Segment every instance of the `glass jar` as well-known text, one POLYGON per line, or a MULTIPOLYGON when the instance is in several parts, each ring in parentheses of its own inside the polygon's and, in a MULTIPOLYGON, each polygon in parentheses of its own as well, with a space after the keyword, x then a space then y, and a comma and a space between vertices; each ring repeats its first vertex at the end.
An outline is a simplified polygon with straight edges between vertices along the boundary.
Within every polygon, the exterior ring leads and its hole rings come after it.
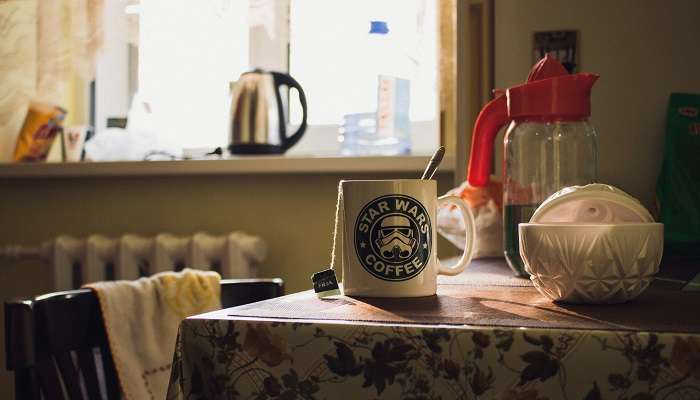
POLYGON ((509 266, 518 276, 527 277, 519 252, 518 224, 529 221, 536 208, 549 196, 564 187, 578 185, 583 185, 595 182, 597 175, 597 166, 596 131, 587 120, 559 121, 525 120, 511 121, 504 138, 503 200, 504 254, 509 266))

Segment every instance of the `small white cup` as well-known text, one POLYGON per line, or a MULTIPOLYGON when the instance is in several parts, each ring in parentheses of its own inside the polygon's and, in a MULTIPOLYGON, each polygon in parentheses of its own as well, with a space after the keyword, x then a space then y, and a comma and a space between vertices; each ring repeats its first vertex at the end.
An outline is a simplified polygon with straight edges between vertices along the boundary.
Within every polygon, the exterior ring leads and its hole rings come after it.
POLYGON ((436 180, 407 179, 403 180, 375 180, 341 181, 340 221, 343 235, 342 251, 343 290, 345 295, 365 297, 418 297, 434 295, 437 290, 437 274, 454 275, 461 273, 471 261, 474 245, 475 227, 474 218, 469 208, 460 197, 452 196, 437 197, 436 180), (450 202, 461 209, 466 229, 466 246, 458 263, 450 268, 443 266, 437 258, 437 234, 436 223, 437 207, 450 202))
POLYGON ((77 162, 81 161, 81 157, 87 134, 90 128, 89 126, 70 126, 64 128, 63 135, 64 161, 69 162, 77 162))

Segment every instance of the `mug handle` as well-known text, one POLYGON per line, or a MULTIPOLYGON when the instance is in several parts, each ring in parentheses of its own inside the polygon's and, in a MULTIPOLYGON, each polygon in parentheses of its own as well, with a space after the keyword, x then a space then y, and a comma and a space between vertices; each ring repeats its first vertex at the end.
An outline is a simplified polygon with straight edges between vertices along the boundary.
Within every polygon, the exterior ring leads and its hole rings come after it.
POLYGON ((460 197, 452 195, 445 195, 438 198, 438 207, 442 206, 446 204, 454 204, 460 209, 462 217, 464 221, 466 238, 465 247, 461 257, 456 265, 450 268, 443 266, 439 259, 437 259, 438 269, 438 274, 448 275, 452 276, 463 272, 470 262, 474 253, 476 229, 473 214, 465 202, 460 197))

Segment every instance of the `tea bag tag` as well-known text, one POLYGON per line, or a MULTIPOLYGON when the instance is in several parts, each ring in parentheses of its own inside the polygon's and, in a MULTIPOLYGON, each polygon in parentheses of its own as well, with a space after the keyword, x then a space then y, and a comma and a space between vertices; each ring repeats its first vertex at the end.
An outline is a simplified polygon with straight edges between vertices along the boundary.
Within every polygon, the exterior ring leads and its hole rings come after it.
POLYGON ((313 274, 311 278, 315 292, 319 298, 322 298, 341 294, 338 283, 337 278, 333 269, 327 269, 313 274))
POLYGON ((338 193, 335 216, 330 268, 314 273, 311 277, 315 293, 321 298, 338 295, 342 294, 340 290, 337 278, 334 269, 336 265, 338 253, 342 246, 338 248, 339 235, 344 223, 342 211, 343 207, 342 180, 338 184, 338 193))

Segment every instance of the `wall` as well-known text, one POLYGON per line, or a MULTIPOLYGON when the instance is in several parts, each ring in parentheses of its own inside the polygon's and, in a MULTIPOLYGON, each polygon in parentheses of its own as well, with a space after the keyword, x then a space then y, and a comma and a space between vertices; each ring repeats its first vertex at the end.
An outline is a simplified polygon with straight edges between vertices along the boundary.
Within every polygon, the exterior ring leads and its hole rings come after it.
POLYGON ((495 0, 495 86, 502 88, 524 81, 533 62, 532 53, 533 31, 574 29, 579 31, 580 71, 600 73, 601 77, 593 90, 591 120, 597 129, 599 150, 599 181, 619 186, 640 199, 649 207, 653 206, 655 185, 662 157, 665 117, 669 94, 673 92, 700 93, 700 53, 698 49, 700 37, 700 2, 695 0, 647 0, 643 1, 627 0, 562 0, 558 1, 536 0, 495 0))
MULTIPOLYGON (((329 264, 338 179, 356 178, 372 179, 417 177, 418 172, 411 175, 359 176, 322 175, 288 175, 228 176, 113 178, 0 179, 0 245, 10 243, 35 244, 63 233, 79 236, 95 233, 114 235, 130 232, 147 235, 163 232, 189 234, 199 231, 219 233, 241 230, 264 237, 269 245, 268 257, 260 272, 263 277, 283 277, 287 293, 310 289, 310 275, 329 264)), ((0 271, 0 294, 3 299, 20 296, 31 296, 50 291, 50 284, 44 271, 49 267, 38 262, 8 262, 4 259, 0 271)), ((11 374, 4 370, 4 344, 0 353, 3 367, 0 371, 0 399, 11 398, 11 374)), ((451 188, 452 174, 440 174, 439 179, 439 194, 451 188)), ((439 245, 441 255, 456 255, 454 248, 442 239, 439 245)), ((0 322, 0 343, 4 343, 4 322, 0 322)))

